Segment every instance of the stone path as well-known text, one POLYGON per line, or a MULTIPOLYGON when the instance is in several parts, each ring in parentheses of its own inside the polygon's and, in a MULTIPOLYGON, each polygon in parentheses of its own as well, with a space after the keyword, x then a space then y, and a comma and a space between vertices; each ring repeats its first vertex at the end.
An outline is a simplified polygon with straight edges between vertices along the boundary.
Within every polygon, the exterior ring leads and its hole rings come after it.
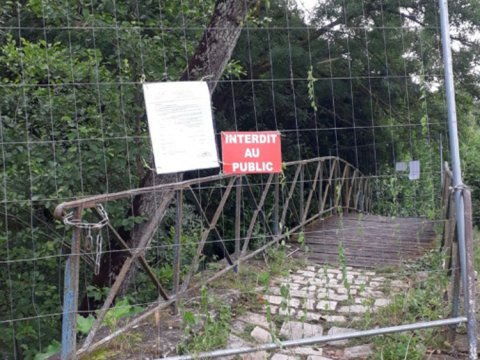
MULTIPOLYGON (((351 332, 368 319, 369 315, 390 303, 386 288, 390 292, 400 292, 407 288, 408 284, 399 280, 391 280, 373 271, 364 271, 347 267, 343 269, 314 266, 308 266, 304 269, 298 270, 287 277, 273 279, 269 287, 268 293, 261 298, 262 306, 257 312, 248 312, 237 317, 233 323, 228 348, 235 348, 247 346, 253 346, 278 340, 296 339, 313 336, 351 332)), ((315 346, 291 348, 279 350, 275 353, 258 352, 237 357, 243 359, 254 360, 261 359, 284 360, 302 359, 311 360, 346 359, 365 359, 372 351, 372 344, 362 344, 360 339, 354 340, 342 340, 315 346)))

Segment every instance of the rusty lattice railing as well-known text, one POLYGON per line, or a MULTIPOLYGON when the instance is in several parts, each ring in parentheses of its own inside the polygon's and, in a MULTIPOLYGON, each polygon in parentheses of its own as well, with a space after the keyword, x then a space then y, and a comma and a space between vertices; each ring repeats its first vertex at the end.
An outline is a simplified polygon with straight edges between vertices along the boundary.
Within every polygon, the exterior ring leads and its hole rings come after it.
MULTIPOLYGON (((94 344, 93 340, 108 310, 112 304, 129 270, 137 261, 155 285, 163 300, 128 325, 132 326, 149 315, 159 307, 176 306, 180 298, 187 296, 189 291, 213 280, 263 251, 272 245, 302 230, 305 225, 319 218, 339 211, 369 211, 371 207, 371 188, 368 180, 358 169, 338 157, 321 157, 286 163, 282 174, 238 176, 218 175, 151 187, 89 197, 60 204, 55 211, 56 217, 73 226, 72 251, 66 264, 65 275, 64 308, 62 334, 62 358, 73 358, 77 355, 87 353, 108 341, 126 329, 121 329, 94 344), (173 289, 165 289, 146 260, 145 255, 164 214, 153 214, 149 222, 149 235, 142 238, 136 248, 130 248, 125 240, 112 225, 105 210, 108 202, 131 198, 141 193, 158 193, 167 192, 176 192, 175 244, 169 248, 173 251, 173 289), (78 283, 82 245, 92 248, 93 237, 91 233, 92 229, 98 232, 100 227, 107 227, 111 238, 115 239, 128 254, 96 319, 94 324, 81 349, 76 350, 76 320, 78 297, 78 283), (182 232, 182 209, 185 203, 193 206, 202 223, 200 235, 195 244, 196 248, 185 275, 181 276, 182 232), (225 267, 200 283, 192 284, 192 276, 198 272, 205 246, 211 242, 220 246, 226 261, 225 267), (102 221, 91 225, 82 218, 87 209, 95 209, 102 221), (219 224, 219 220, 234 217, 233 231, 219 224)), ((98 269, 99 248, 94 261, 98 269)))

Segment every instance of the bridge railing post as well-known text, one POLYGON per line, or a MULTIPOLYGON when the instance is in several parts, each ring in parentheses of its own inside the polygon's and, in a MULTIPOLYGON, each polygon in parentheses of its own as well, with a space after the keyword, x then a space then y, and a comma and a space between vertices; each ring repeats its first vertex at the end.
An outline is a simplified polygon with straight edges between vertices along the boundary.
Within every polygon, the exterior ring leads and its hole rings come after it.
POLYGON ((236 181, 235 207, 235 250, 236 260, 240 259, 241 247, 241 216, 242 194, 242 178, 243 177, 239 176, 236 181))
POLYGON ((300 182, 299 186, 300 190, 299 189, 300 194, 299 201, 300 202, 299 207, 299 217, 300 217, 299 221, 302 222, 301 230, 303 233, 304 229, 303 223, 304 215, 304 193, 305 173, 305 168, 303 164, 298 165, 301 167, 300 174, 300 182))
MULTIPOLYGON (((81 231, 80 227, 74 227, 73 232, 71 248, 71 253, 68 258, 65 266, 64 281, 63 313, 62 324, 61 360, 72 360, 76 359, 76 319, 78 308, 78 295, 79 279, 81 231)), ((83 208, 79 207, 74 210, 74 221, 80 221, 83 208)))
POLYGON ((467 330, 469 346, 469 354, 470 358, 477 359, 477 329, 476 320, 475 297, 475 278, 474 259, 473 236, 472 209, 471 194, 470 189, 463 189, 462 193, 465 210, 465 231, 466 273, 464 276, 466 277, 464 293, 464 300, 465 314, 467 318, 467 330))
POLYGON ((178 313, 180 290, 181 261, 181 247, 182 231, 183 209, 183 190, 181 189, 176 191, 176 207, 175 230, 174 260, 174 266, 173 281, 175 297, 173 313, 176 315, 178 313))
POLYGON ((321 214, 323 211, 322 205, 323 199, 323 177, 324 167, 324 163, 321 159, 320 161, 320 172, 319 176, 318 195, 318 204, 319 204, 318 208, 318 212, 321 214))
POLYGON ((279 219, 279 209, 280 187, 280 178, 279 174, 275 174, 274 179, 274 194, 273 215, 273 227, 274 237, 277 238, 280 232, 279 219))

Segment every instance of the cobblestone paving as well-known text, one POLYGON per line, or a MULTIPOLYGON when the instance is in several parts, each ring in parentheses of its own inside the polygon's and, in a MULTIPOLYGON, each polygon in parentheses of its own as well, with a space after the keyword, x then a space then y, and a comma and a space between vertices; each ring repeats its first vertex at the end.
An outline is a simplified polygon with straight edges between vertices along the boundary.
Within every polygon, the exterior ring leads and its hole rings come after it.
MULTIPOLYGON (((386 293, 400 292, 408 288, 408 284, 398 280, 391 280, 373 271, 364 271, 347 267, 343 269, 313 266, 308 266, 285 277, 273 279, 268 292, 263 298, 263 306, 259 311, 243 314, 234 320, 228 348, 252 346, 277 340, 297 339, 306 337, 337 334, 355 331, 354 324, 360 322, 368 315, 389 304, 390 300, 386 293)), ((314 360, 363 359, 373 352, 371 344, 363 344, 357 340, 341 340, 314 346, 281 349, 274 353, 259 352, 241 356, 242 359, 265 359, 280 360, 299 359, 314 360)))

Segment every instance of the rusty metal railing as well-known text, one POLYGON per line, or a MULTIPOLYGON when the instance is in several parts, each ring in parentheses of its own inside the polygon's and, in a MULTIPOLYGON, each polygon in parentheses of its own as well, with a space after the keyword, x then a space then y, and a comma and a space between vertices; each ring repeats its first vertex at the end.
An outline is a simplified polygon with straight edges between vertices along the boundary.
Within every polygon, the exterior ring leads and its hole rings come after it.
POLYGON ((93 343, 94 338, 126 277, 128 272, 135 262, 139 263, 156 287, 163 301, 147 311, 127 326, 133 326, 158 308, 173 305, 175 310, 179 300, 195 288, 214 280, 265 250, 270 246, 302 230, 304 226, 318 218, 337 212, 360 211, 368 212, 371 208, 371 187, 367 177, 349 163, 337 157, 329 156, 305 160, 284 163, 284 171, 280 174, 237 176, 223 174, 173 183, 84 198, 63 203, 56 207, 55 216, 73 227, 71 253, 66 263, 62 333, 62 358, 70 359, 93 350, 127 329, 120 329, 100 341, 93 343), (157 213, 152 214, 148 220, 147 231, 134 248, 130 248, 128 243, 112 225, 105 210, 107 203, 133 197, 141 194, 175 192, 176 202, 173 285, 169 292, 159 280, 145 258, 146 253, 163 216, 157 213), (87 208, 98 212, 102 224, 128 254, 117 276, 88 336, 80 349, 76 350, 76 320, 79 291, 78 284, 82 244, 92 243, 91 229, 95 230, 99 223, 88 223, 82 217, 87 208), (180 267, 182 248, 182 209, 185 202, 194 206, 202 224, 202 230, 196 244, 196 249, 187 272, 182 276, 180 267), (208 242, 220 245, 226 260, 226 266, 205 280, 192 284, 192 276, 197 273, 206 246, 208 242), (225 238, 226 229, 219 226, 219 221, 226 215, 234 218, 233 235, 229 238, 225 238))

